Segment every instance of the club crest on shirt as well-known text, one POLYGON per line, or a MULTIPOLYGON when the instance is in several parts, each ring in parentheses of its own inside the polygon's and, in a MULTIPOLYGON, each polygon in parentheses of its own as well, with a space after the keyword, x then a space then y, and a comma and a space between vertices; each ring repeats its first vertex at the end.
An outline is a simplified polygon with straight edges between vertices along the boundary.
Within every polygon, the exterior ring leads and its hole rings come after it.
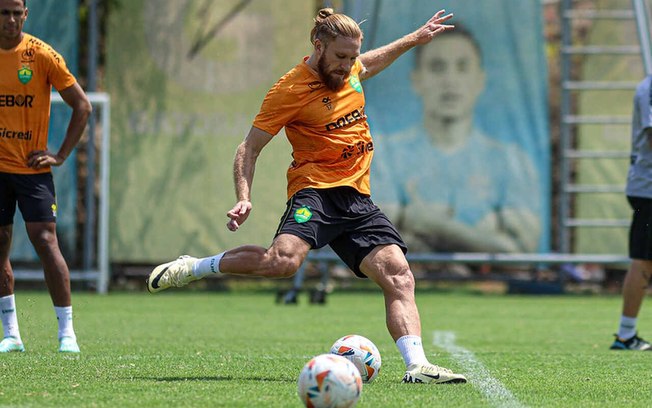
POLYGON ((358 76, 356 75, 352 75, 349 77, 349 81, 348 81, 350 85, 356 92, 361 93, 362 93, 362 88, 361 83, 358 76))
POLYGON ((312 218, 313 214, 310 208, 310 207, 304 205, 296 210, 295 209, 294 218, 297 223, 303 223, 307 222, 312 218))
POLYGON ((18 77, 19 81, 23 84, 27 84, 32 78, 33 74, 33 71, 28 67, 30 66, 23 65, 18 71, 18 77))

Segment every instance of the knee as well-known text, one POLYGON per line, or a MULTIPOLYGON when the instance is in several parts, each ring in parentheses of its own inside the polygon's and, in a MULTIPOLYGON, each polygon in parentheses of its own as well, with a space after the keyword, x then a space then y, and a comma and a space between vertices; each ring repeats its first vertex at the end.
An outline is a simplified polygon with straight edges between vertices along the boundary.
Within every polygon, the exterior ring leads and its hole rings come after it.
POLYGON ((32 244, 37 251, 42 250, 46 250, 56 243, 56 235, 48 230, 44 229, 30 234, 30 240, 32 244))
POLYGON ((271 272, 274 278, 287 278, 292 277, 296 273, 299 268, 301 264, 302 260, 297 257, 289 256, 281 256, 277 255, 273 258, 271 272))
POLYGON ((415 281, 414 276, 411 271, 408 265, 406 264, 404 265, 396 266, 386 273, 388 283, 388 288, 392 291, 399 293, 413 293, 415 289, 415 281))
POLYGON ((0 250, 4 248, 8 249, 11 243, 12 236, 12 232, 10 228, 6 228, 2 227, 4 228, 0 228, 0 250))

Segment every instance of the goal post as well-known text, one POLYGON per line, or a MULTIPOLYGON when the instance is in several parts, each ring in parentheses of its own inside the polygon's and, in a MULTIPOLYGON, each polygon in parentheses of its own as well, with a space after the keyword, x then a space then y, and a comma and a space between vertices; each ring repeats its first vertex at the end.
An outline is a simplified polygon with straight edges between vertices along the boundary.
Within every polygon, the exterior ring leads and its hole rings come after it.
MULTIPOLYGON (((89 121, 89 124, 96 123, 100 125, 95 130, 100 130, 101 142, 99 146, 99 157, 97 181, 99 186, 97 212, 91 216, 97 217, 97 230, 95 242, 89 242, 85 239, 83 243, 84 247, 94 246, 96 255, 94 261, 90 267, 70 268, 70 281, 85 281, 95 283, 97 293, 107 294, 110 279, 109 262, 109 188, 110 160, 110 96, 103 92, 91 92, 86 94, 94 108, 93 114, 95 118, 99 117, 99 121, 89 121)), ((43 280, 43 270, 18 268, 14 270, 14 275, 17 280, 43 280)), ((51 93, 51 105, 61 105, 65 103, 58 93, 51 93)), ((91 215, 86 211, 86 223, 91 215)), ((95 165, 93 162, 86 165, 95 165)), ((96 132, 88 132, 92 135, 96 132)), ((88 144, 93 148, 94 144, 88 144)))

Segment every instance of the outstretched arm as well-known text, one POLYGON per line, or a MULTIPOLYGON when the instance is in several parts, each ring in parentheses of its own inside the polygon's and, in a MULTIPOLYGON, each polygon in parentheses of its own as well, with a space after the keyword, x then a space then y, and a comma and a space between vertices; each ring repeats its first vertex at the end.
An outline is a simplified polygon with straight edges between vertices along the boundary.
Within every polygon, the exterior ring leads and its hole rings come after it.
POLYGON ((248 217, 252 208, 250 199, 256 161, 261 151, 274 136, 255 127, 252 127, 249 133, 243 142, 238 146, 234 161, 234 181, 237 201, 236 205, 226 214, 231 219, 227 224, 227 228, 232 231, 236 231, 242 223, 244 223, 248 217))
POLYGON ((454 28, 454 25, 443 24, 454 16, 452 13, 445 15, 445 10, 440 10, 421 27, 413 32, 391 43, 376 49, 368 51, 358 57, 365 68, 360 75, 361 80, 367 79, 379 73, 393 62, 400 56, 415 46, 425 44, 431 41, 434 37, 443 32, 454 28))

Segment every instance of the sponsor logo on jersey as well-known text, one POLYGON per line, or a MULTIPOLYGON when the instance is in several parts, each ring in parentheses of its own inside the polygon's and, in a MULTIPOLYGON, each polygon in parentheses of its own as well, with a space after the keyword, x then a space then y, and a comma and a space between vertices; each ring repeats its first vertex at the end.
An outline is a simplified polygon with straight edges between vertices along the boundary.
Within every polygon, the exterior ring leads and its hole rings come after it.
POLYGON ((35 56, 35 50, 32 48, 26 48, 21 54, 21 62, 26 63, 34 62, 35 56))
POLYGON ((354 156, 358 156, 374 150, 373 142, 369 142, 359 141, 354 145, 350 145, 344 148, 341 155, 341 159, 347 159, 354 156))
POLYGON ((31 81, 33 75, 33 71, 28 67, 30 66, 23 65, 18 71, 18 77, 19 81, 23 84, 26 84, 31 81))
POLYGON ((364 111, 360 111, 359 109, 355 109, 355 110, 341 117, 335 121, 327 124, 326 127, 326 131, 333 131, 331 130, 342 128, 360 120, 366 119, 366 115, 365 115, 364 111))
POLYGON ((31 108, 34 100, 34 95, 24 95, 0 94, 0 107, 20 107, 31 108))
POLYGON ((4 128, 0 128, 0 138, 9 139, 32 140, 33 135, 32 130, 22 131, 16 131, 4 128))

